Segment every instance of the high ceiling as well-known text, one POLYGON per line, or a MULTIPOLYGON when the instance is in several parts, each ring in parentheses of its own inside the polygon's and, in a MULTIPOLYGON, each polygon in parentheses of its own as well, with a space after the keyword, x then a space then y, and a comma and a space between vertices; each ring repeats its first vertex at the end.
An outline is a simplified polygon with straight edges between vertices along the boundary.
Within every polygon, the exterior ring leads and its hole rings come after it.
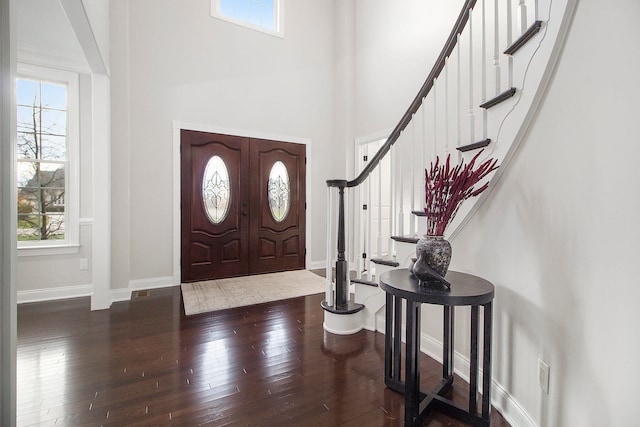
POLYGON ((67 68, 74 68, 78 70, 88 70, 88 66, 79 43, 60 2, 49 0, 21 0, 16 2, 17 8, 16 17, 17 27, 18 60, 24 62, 61 66, 67 68))

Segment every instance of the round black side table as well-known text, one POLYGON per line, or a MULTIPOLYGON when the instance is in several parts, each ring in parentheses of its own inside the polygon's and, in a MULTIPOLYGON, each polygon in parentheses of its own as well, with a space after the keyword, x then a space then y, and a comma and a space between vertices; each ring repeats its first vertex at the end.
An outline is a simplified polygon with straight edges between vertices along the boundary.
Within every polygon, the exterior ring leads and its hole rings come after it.
POLYGON ((380 286, 386 293, 385 356, 385 383, 390 389, 405 394, 405 426, 418 425, 421 419, 434 409, 445 412, 452 416, 475 426, 489 426, 491 371, 492 304, 494 296, 494 286, 488 281, 476 276, 464 273, 449 271, 445 277, 451 284, 451 289, 447 290, 419 286, 417 279, 410 275, 407 269, 397 269, 380 274, 380 286), (429 393, 420 392, 420 376, 418 360, 420 341, 420 307, 422 303, 442 305, 444 314, 443 347, 443 371, 441 383, 429 393), (469 388, 469 403, 467 408, 463 408, 443 397, 453 385, 454 328, 455 306, 471 306, 471 334, 469 388), (483 346, 482 409, 479 415, 476 389, 478 385, 478 354, 479 306, 483 306, 483 346), (401 368, 402 302, 403 298, 406 302, 406 326, 405 381, 401 380, 401 368))

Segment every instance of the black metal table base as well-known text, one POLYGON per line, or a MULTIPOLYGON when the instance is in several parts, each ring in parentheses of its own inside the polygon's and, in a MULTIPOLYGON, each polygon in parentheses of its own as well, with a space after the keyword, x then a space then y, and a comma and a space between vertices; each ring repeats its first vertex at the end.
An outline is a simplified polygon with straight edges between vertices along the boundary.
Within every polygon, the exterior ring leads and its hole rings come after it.
POLYGON ((444 312, 443 349, 443 370, 441 382, 429 393, 420 392, 419 348, 420 338, 420 308, 422 301, 417 301, 406 295, 404 297, 393 295, 386 288, 387 292, 386 300, 385 351, 385 383, 390 389, 405 394, 405 426, 415 426, 433 410, 438 410, 475 426, 489 426, 490 404, 491 362, 492 301, 471 305, 471 349, 470 353, 469 398, 468 408, 463 408, 443 396, 453 387, 453 359, 454 305, 443 305, 444 312), (480 413, 478 409, 477 389, 478 385, 479 306, 483 306, 483 361, 482 402, 480 413), (401 380, 402 360, 401 342, 402 328, 402 300, 406 300, 406 344, 404 368, 405 372, 405 382, 401 380))

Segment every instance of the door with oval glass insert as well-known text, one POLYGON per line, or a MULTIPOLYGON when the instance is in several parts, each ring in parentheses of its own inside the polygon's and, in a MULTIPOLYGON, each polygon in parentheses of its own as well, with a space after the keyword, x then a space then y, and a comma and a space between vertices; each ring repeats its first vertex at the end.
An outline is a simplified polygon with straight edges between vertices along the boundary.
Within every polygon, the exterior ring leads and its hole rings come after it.
POLYGON ((220 278, 304 268, 305 252, 305 145, 183 130, 181 134, 181 265, 183 282, 220 278))
POLYGON ((181 135, 181 266, 182 282, 243 275, 249 271, 249 166, 249 139, 245 138, 182 130, 181 135))
POLYGON ((305 268, 305 177, 306 173, 305 156, 306 145, 263 140, 251 140, 251 172, 250 257, 250 274, 298 269, 305 268))

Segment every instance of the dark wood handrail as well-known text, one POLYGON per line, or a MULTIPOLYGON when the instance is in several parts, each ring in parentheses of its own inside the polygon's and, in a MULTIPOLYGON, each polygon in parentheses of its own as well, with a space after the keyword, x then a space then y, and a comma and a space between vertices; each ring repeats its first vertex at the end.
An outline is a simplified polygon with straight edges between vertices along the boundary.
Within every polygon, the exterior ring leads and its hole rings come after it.
POLYGON ((400 136, 402 132, 411 121, 413 116, 418 110, 422 103, 422 99, 428 95, 433 86, 433 81, 439 76, 445 65, 447 59, 453 51, 457 43, 457 38, 462 32, 466 25, 469 15, 469 11, 476 5, 476 0, 467 0, 464 5, 446 42, 432 69, 414 100, 413 101, 385 142, 376 153, 357 177, 351 181, 341 180, 327 180, 327 186, 332 187, 354 187, 360 185, 378 165, 381 160, 389 151, 391 147, 397 140, 400 136))
POLYGON ((389 151, 391 147, 397 140, 402 132, 411 121, 413 116, 421 106, 423 98, 427 96, 433 86, 433 81, 439 76, 445 65, 446 59, 453 51, 457 43, 457 39, 465 27, 469 17, 469 13, 474 7, 476 0, 466 0, 454 26, 436 62, 417 95, 399 122, 384 143, 358 176, 350 181, 343 179, 334 179, 325 181, 328 187, 338 188, 339 195, 338 220, 337 257, 335 267, 336 274, 335 281, 335 301, 332 307, 323 301, 323 308, 337 314, 349 314, 354 313, 364 308, 363 304, 357 304, 350 301, 347 273, 348 266, 345 255, 344 196, 344 188, 359 186, 378 165, 380 161, 389 151))

